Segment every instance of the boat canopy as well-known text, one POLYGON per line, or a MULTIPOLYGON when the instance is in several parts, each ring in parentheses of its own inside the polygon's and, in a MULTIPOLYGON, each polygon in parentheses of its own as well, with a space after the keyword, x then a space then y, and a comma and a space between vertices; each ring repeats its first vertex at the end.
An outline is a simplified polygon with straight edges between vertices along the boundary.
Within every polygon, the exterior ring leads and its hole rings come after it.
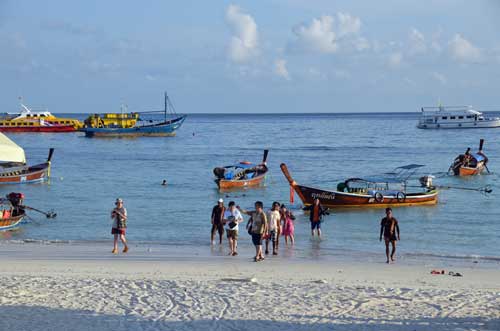
POLYGON ((485 157, 483 155, 479 154, 475 153, 477 154, 472 154, 472 156, 475 160, 476 159, 477 162, 484 161, 485 161, 485 157))
POLYGON ((16 144, 6 136, 2 133, 0 133, 0 163, 10 163, 8 162, 17 163, 26 163, 25 154, 23 148, 22 148, 16 144))
POLYGON ((385 177, 379 176, 381 177, 375 176, 369 176, 371 177, 357 178, 350 178, 346 180, 346 183, 353 182, 363 182, 375 184, 379 184, 383 183, 386 184, 401 184, 403 181, 399 179, 392 177, 385 177))
POLYGON ((239 163, 223 167, 226 168, 238 168, 247 169, 255 167, 257 165, 250 163, 245 163, 241 162, 239 163))

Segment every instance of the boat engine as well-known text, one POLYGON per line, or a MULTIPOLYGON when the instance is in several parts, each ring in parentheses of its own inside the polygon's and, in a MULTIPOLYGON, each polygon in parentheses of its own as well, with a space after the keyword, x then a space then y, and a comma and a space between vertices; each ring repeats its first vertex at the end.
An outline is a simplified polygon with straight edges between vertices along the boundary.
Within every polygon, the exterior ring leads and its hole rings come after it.
POLYGON ((419 178, 419 181, 422 187, 426 187, 426 188, 430 189, 434 188, 433 183, 433 178, 435 178, 435 177, 431 175, 427 175, 419 178))

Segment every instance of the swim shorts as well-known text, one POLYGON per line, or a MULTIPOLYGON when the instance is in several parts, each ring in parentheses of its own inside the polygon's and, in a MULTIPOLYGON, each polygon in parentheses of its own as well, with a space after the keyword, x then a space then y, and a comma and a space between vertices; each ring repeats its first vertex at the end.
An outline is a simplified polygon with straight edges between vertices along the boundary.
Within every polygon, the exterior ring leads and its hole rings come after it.
POLYGON ((311 222, 311 230, 318 229, 318 230, 321 229, 321 221, 317 221, 319 222, 311 222))

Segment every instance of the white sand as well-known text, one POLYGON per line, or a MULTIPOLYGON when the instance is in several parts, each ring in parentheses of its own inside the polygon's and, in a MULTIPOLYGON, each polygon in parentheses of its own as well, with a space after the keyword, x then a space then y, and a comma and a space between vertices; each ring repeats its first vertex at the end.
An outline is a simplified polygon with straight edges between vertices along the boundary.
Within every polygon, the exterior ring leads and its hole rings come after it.
POLYGON ((428 266, 376 263, 366 264, 338 263, 319 261, 302 262, 294 259, 271 258, 259 263, 250 262, 249 256, 227 257, 210 256, 196 257, 147 253, 146 249, 131 251, 129 255, 111 256, 108 246, 14 244, 0 246, 0 330, 283 330, 500 330, 500 269, 460 268, 463 277, 453 277, 446 275, 430 275, 428 266))

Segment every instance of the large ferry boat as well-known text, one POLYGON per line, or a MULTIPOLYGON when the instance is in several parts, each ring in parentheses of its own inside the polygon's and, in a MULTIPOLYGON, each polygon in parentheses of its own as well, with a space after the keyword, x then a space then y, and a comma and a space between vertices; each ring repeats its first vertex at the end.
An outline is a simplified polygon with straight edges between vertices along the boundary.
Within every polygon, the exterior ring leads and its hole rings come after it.
POLYGON ((29 108, 25 105, 21 103, 21 112, 12 114, 8 113, 0 114, 0 131, 7 132, 71 132, 79 130, 83 127, 83 123, 76 119, 64 118, 60 118, 55 116, 46 110, 36 111, 29 108))
POLYGON ((474 109, 470 106, 456 106, 450 107, 440 106, 438 107, 424 107, 420 110, 422 111, 417 127, 421 129, 446 129, 469 128, 491 128, 500 127, 500 117, 486 117, 480 112, 474 109))

